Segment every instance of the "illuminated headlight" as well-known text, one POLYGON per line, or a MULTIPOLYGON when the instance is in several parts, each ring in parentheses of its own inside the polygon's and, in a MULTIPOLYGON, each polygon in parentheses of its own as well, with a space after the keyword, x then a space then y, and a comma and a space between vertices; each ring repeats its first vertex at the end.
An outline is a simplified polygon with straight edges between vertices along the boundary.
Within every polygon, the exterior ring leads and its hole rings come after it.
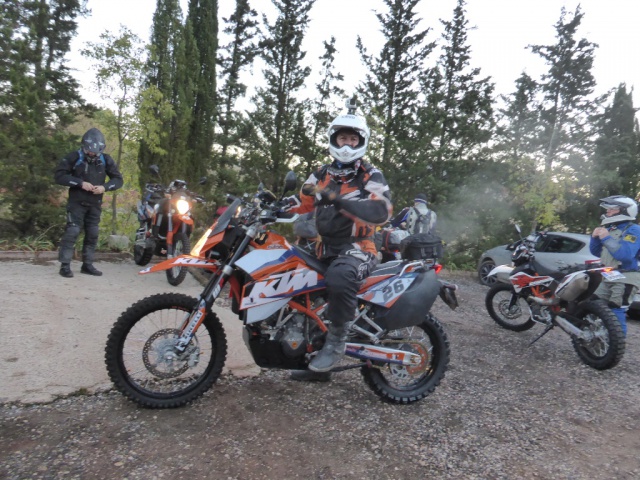
POLYGON ((187 213, 190 209, 190 205, 188 201, 183 199, 179 199, 176 203, 176 208, 179 214, 183 215, 187 213))

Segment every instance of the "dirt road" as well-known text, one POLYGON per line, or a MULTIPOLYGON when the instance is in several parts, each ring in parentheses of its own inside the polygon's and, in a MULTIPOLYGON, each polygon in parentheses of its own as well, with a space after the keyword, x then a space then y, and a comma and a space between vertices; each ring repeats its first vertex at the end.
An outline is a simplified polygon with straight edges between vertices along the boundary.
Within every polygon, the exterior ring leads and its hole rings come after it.
MULTIPOLYGON (((408 406, 387 405, 367 389, 357 371, 345 371, 328 384, 302 384, 290 381, 286 372, 270 371, 247 377, 225 376, 203 398, 184 408, 169 411, 143 410, 114 392, 66 397, 44 404, 5 403, 0 409, 0 478, 122 478, 139 479, 180 477, 226 479, 419 479, 640 479, 640 323, 630 322, 627 352, 619 367, 601 373, 581 364, 566 335, 555 330, 530 347, 540 328, 518 334, 500 329, 484 311, 484 289, 470 275, 443 274, 460 285, 461 307, 452 312, 438 300, 433 310, 445 326, 451 342, 452 362, 443 383, 424 401, 408 406)), ((106 332, 125 304, 150 293, 172 289, 162 275, 136 277, 137 267, 131 263, 99 264, 106 276, 99 278, 78 275, 69 281, 58 277, 55 264, 32 265, 21 262, 0 262, 0 280, 5 300, 0 310, 1 384, 3 401, 25 394, 41 401, 69 391, 107 387, 102 360, 106 332), (63 385, 56 378, 67 370, 78 380, 77 386, 63 385), (6 394, 7 384, 25 391, 6 394), (103 380, 88 372, 102 370, 103 380), (19 379, 34 378, 33 384, 19 379)), ((192 282, 176 289, 188 293, 198 286, 192 282)))

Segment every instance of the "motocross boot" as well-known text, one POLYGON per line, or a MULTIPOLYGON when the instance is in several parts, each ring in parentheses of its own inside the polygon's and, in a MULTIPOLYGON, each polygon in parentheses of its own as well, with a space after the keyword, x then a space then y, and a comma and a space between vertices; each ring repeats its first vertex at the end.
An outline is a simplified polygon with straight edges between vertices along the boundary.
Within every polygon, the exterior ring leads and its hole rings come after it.
POLYGON ((329 371, 338 364, 345 352, 346 346, 346 330, 344 326, 340 327, 335 327, 329 331, 324 345, 321 350, 309 364, 309 370, 316 372, 327 372, 329 371))
POLYGON ((291 380, 305 382, 329 382, 331 379, 331 372, 317 372, 309 370, 295 370, 291 372, 290 377, 291 380))
POLYGON ((66 278, 72 278, 74 275, 70 268, 70 264, 61 264, 60 270, 59 273, 60 275, 66 278))

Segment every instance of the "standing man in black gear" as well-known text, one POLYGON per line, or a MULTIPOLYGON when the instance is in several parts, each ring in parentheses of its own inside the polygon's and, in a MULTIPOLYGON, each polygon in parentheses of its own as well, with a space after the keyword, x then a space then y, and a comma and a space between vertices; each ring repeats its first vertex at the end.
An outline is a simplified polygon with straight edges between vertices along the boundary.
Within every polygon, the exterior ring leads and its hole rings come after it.
POLYGON ((83 244, 81 273, 98 276, 103 274, 93 266, 95 251, 98 240, 103 195, 105 191, 113 191, 123 186, 123 179, 112 157, 103 153, 106 146, 105 136, 96 128, 92 128, 83 135, 80 149, 70 153, 63 158, 55 170, 55 180, 57 184, 70 187, 67 208, 67 226, 60 243, 59 260, 61 264, 60 275, 69 278, 74 277, 70 265, 76 241, 81 229, 84 229, 85 235, 83 244), (109 181, 104 183, 108 175, 109 181))

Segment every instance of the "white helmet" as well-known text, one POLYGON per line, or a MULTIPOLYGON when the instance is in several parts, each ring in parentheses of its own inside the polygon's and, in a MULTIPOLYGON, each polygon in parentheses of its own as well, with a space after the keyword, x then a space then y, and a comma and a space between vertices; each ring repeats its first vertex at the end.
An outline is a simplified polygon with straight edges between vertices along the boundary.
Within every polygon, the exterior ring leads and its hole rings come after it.
POLYGON ((609 217, 605 215, 601 216, 602 221, 601 224, 604 225, 612 224, 627 221, 635 221, 638 211, 637 203, 632 199, 628 197, 620 195, 614 195, 601 199, 600 207, 607 209, 613 209, 618 208, 619 212, 609 217))
POLYGON ((356 115, 350 108, 349 113, 335 118, 328 129, 329 149, 330 155, 343 166, 348 166, 364 156, 366 152, 370 133, 365 121, 362 117, 356 115), (339 131, 344 129, 353 130, 359 135, 359 142, 357 146, 353 147, 346 145, 339 147, 336 141, 337 135, 339 131))

